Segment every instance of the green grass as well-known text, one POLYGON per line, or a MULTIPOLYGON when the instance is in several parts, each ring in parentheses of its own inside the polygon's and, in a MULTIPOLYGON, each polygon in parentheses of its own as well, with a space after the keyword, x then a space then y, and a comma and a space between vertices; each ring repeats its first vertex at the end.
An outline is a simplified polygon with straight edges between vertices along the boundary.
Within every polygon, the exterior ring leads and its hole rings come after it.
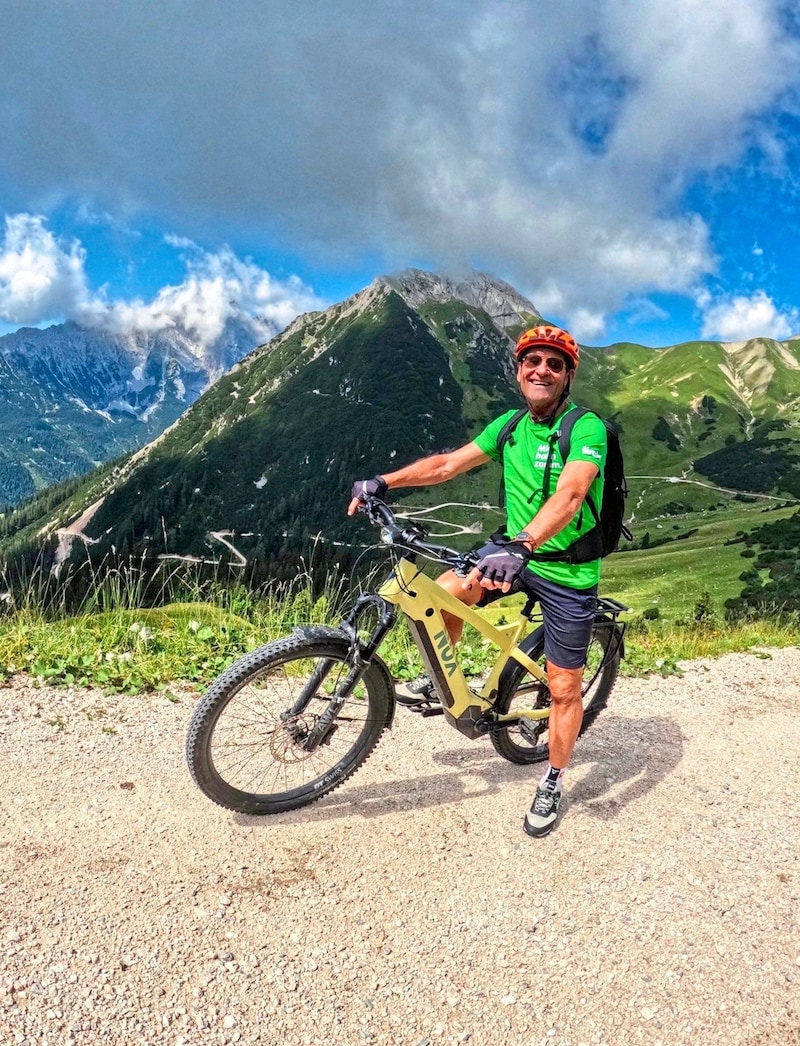
POLYGON ((738 576, 752 567, 752 560, 741 557, 746 545, 737 540, 737 532, 750 530, 766 522, 789 517, 797 512, 796 506, 766 512, 761 504, 733 506, 724 512, 694 513, 690 516, 635 522, 635 534, 638 539, 648 531, 654 541, 667 537, 673 538, 668 543, 652 548, 619 552, 607 558, 603 563, 601 593, 620 599, 639 614, 650 608, 658 608, 662 617, 674 622, 686 618, 704 592, 709 594, 716 612, 722 616, 726 599, 738 596, 743 586, 738 576))
MULTIPOLYGON (((0 622, 0 678, 25 673, 52 684, 95 686, 118 692, 166 691, 177 681, 203 687, 242 653, 290 632, 296 625, 311 623, 337 624, 350 597, 350 582, 334 574, 321 595, 314 592, 309 572, 286 584, 269 586, 256 594, 235 587, 191 585, 168 577, 164 585, 165 606, 149 609, 142 606, 141 574, 133 569, 94 578, 78 611, 68 611, 32 579, 23 605, 8 610, 0 622)), ((742 558, 743 543, 730 544, 737 532, 792 513, 793 509, 765 514, 759 506, 742 506, 726 514, 712 513, 666 524, 676 538, 694 529, 690 536, 659 547, 615 554, 605 561, 601 591, 629 605, 626 673, 674 672, 679 661, 731 652, 800 644, 800 621, 797 614, 769 614, 758 620, 727 622, 724 613, 725 600, 740 593, 738 574, 752 566, 753 560, 742 558)), ((411 678, 421 669, 421 660, 402 621, 391 633, 380 652, 396 678, 411 678)), ((466 673, 478 674, 493 658, 493 648, 468 628, 459 653, 466 673)), ((510 616, 519 600, 510 600, 487 610, 491 620, 510 616)))
POLYGON ((742 545, 724 546, 711 541, 708 534, 700 533, 690 538, 653 549, 616 555, 603 568, 602 593, 619 599, 639 612, 655 606, 664 615, 673 620, 680 619, 688 613, 704 592, 708 592, 717 608, 722 609, 726 599, 736 596, 743 586, 736 578, 749 565, 741 557, 742 545))
POLYGON ((692 620, 677 625, 659 620, 653 622, 638 617, 630 623, 626 639, 626 658, 622 665, 623 674, 634 675, 655 671, 665 675, 677 671, 680 662, 710 657, 716 657, 735 652, 755 652, 761 657, 769 657, 768 649, 800 645, 800 615, 792 613, 743 622, 729 623, 713 615, 710 619, 692 620))
MULTIPOLYGON (((48 684, 99 687, 108 691, 134 693, 163 690, 168 696, 174 683, 190 683, 201 689, 244 652, 288 633, 294 625, 310 622, 336 624, 341 617, 327 596, 314 600, 298 588, 273 601, 254 602, 243 614, 222 606, 199 602, 168 605, 157 610, 121 610, 82 614, 54 620, 26 611, 10 615, 0 625, 0 666, 5 677, 24 672, 48 684)), ((626 660, 622 669, 628 674, 675 671, 680 661, 732 652, 800 644, 800 618, 795 614, 730 624, 714 613, 697 621, 697 607, 687 620, 678 623, 663 619, 648 621, 638 614, 629 616, 626 660)), ((413 678, 421 669, 421 661, 404 623, 398 624, 380 651, 396 679, 413 678)), ((468 629, 459 650, 461 664, 468 675, 478 674, 491 663, 495 651, 479 634, 468 629)), ((514 600, 486 611, 493 619, 513 613, 514 600)))
POLYGON ((256 593, 220 585, 192 585, 172 575, 164 580, 164 594, 174 588, 181 598, 156 608, 137 605, 142 595, 139 573, 135 569, 124 572, 116 571, 95 580, 77 610, 71 610, 44 593, 41 577, 34 576, 26 591, 24 605, 9 609, 0 623, 0 678, 24 672, 46 683, 102 687, 111 691, 134 693, 168 688, 175 681, 205 685, 244 652, 288 633, 297 625, 338 620, 347 590, 342 578, 333 578, 323 594, 314 595, 309 574, 302 574, 292 583, 269 586, 256 593))
POLYGON ((258 644, 254 624, 221 608, 198 603, 190 605, 174 605, 155 610, 122 610, 83 614, 53 620, 28 611, 14 615, 0 626, 0 662, 5 676, 25 671, 43 682, 83 686, 97 685, 109 690, 133 693, 164 688, 176 680, 204 682, 226 667, 237 654, 258 644))

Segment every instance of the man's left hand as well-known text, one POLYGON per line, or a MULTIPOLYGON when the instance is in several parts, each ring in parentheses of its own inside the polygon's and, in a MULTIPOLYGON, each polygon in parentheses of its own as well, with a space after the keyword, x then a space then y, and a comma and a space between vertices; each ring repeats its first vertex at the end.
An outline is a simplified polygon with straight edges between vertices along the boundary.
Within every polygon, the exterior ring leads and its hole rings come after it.
POLYGON ((500 548, 485 555, 462 583, 465 589, 477 580, 482 587, 492 590, 501 589, 505 594, 510 591, 514 582, 521 577, 530 559, 530 551, 526 545, 521 542, 508 542, 500 548))

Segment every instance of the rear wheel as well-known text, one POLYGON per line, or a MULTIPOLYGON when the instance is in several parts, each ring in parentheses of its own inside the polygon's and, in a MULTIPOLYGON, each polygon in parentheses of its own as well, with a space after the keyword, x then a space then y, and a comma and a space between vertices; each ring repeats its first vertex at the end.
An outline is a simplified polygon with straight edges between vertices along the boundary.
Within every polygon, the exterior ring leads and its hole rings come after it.
POLYGON ((242 657, 213 683, 193 714, 187 737, 187 759, 193 779, 204 794, 223 807, 253 815, 280 813, 310 804, 341 784, 366 760, 393 716, 394 701, 390 678, 380 662, 372 662, 325 728, 332 700, 353 670, 349 641, 332 631, 323 637, 298 634, 272 643, 242 657))
MULTIPOLYGON (((606 705, 618 675, 622 648, 622 634, 612 620, 600 620, 596 623, 589 645, 584 675, 582 703, 584 711, 580 734, 584 733, 606 705)), ((548 732, 548 718, 536 719, 524 719, 510 725, 495 728, 491 735, 493 745, 499 754, 513 763, 528 764, 546 760, 549 755, 548 732)), ((496 706, 501 713, 508 713, 523 708, 549 708, 551 701, 548 685, 532 676, 520 663, 510 661, 501 678, 496 706)), ((544 657, 544 628, 540 627, 524 640, 520 647, 545 670, 546 664, 544 657)))

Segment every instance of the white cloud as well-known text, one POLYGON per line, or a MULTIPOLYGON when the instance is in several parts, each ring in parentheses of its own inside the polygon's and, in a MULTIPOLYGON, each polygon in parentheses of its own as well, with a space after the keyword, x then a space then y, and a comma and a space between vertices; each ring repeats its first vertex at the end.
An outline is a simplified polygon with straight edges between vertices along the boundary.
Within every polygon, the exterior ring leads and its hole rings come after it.
POLYGON ((634 299, 627 303, 626 314, 627 319, 634 323, 650 323, 656 321, 665 320, 669 318, 669 313, 651 300, 646 298, 634 299))
MULTIPOLYGON (((553 6, 523 0, 415 0, 380 6, 357 0, 297 5, 295 0, 242 0, 235 17, 213 0, 168 5, 153 19, 147 6, 84 0, 64 22, 56 5, 45 5, 32 21, 27 0, 5 0, 6 35, 16 41, 0 68, 0 139, 16 144, 3 161, 5 182, 26 187, 21 207, 90 194, 98 211, 144 213, 203 242, 230 242, 242 231, 262 230, 266 239, 331 265, 356 258, 389 269, 423 259, 444 268, 474 264, 508 279, 535 300, 558 297, 564 318, 580 322, 579 309, 599 317, 653 291, 688 294, 716 268, 712 231, 685 208, 685 191, 696 177, 726 166, 734 170, 751 147, 778 166, 785 152, 778 116, 800 84, 799 44, 782 17, 785 0, 647 0, 565 0, 553 6), (27 65, 30 52, 41 56, 41 68, 32 80, 27 65)), ((186 308, 204 326, 215 306, 169 300, 164 307, 186 308)))
POLYGON ((46 229, 44 217, 36 215, 19 214, 5 217, 5 234, 0 249, 0 319, 13 324, 35 324, 70 314, 78 303, 86 302, 88 295, 84 265, 84 253, 80 245, 74 241, 65 246, 60 246, 50 231, 46 229))
POLYGON ((251 260, 241 260, 227 246, 215 253, 206 253, 185 238, 172 238, 173 244, 187 250, 187 278, 180 285, 163 287, 151 301, 139 300, 108 302, 96 298, 83 317, 84 321, 120 332, 131 329, 151 331, 177 326, 193 334, 205 345, 218 339, 227 320, 247 321, 261 337, 268 338, 289 324, 299 313, 320 307, 320 300, 295 276, 284 282, 276 280, 251 260))
MULTIPOLYGON (((432 101, 414 107, 396 96, 389 117, 383 150, 403 158, 393 169, 404 172, 382 188, 387 222, 397 218, 393 239, 411 251, 423 243, 425 255, 465 258, 478 246, 481 266, 501 273, 529 294, 542 312, 554 312, 577 329, 592 314, 591 331, 629 298, 654 292, 688 294, 718 266, 710 231, 701 217, 681 210, 681 194, 698 174, 738 160, 756 132, 756 118, 798 78, 798 46, 782 30, 776 6, 769 0, 735 0, 723 7, 694 0, 633 5, 622 0, 601 4, 579 0, 559 6, 557 16, 536 12, 535 51, 517 45, 530 27, 523 5, 508 3, 485 31, 461 43, 456 61, 461 60, 460 100, 448 109, 432 101)), ((758 126, 758 136, 769 138, 768 129, 758 126)))
POLYGON ((585 343, 601 335, 606 327, 603 315, 586 309, 577 309, 572 313, 570 321, 570 330, 576 339, 585 343))
POLYGON ((781 340, 800 333, 800 312, 793 308, 782 312, 762 289, 749 296, 737 296, 720 301, 713 301, 705 294, 700 301, 704 311, 701 337, 727 341, 742 341, 758 337, 765 337, 781 340))
POLYGON ((634 85, 614 132, 614 149, 624 149, 632 167, 640 163, 653 170, 672 171, 677 178, 696 169, 708 169, 736 158, 753 129, 748 120, 774 103, 797 76, 797 43, 785 31, 780 4, 774 0, 728 0, 723 4, 710 4, 703 0, 671 0, 644 4, 617 2, 604 5, 602 18, 613 63, 634 85))
POLYGON ((20 214, 6 218, 6 234, 0 250, 0 319, 12 324, 38 324, 66 319, 120 333, 131 330, 152 331, 179 326, 208 346, 220 336, 228 319, 247 323, 257 336, 266 339, 287 325, 298 313, 321 307, 318 297, 295 276, 280 282, 249 259, 240 259, 227 246, 215 253, 207 253, 185 238, 169 237, 168 242, 183 251, 188 275, 180 285, 162 287, 152 300, 109 300, 104 292, 91 292, 85 272, 85 252, 79 243, 59 244, 40 216, 20 214))

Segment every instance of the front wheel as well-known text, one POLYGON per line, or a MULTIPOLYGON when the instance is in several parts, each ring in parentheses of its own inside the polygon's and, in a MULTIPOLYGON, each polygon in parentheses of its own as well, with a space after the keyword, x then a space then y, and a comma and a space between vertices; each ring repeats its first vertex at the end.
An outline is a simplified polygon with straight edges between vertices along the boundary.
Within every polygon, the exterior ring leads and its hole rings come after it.
MULTIPOLYGON (((622 631, 611 619, 599 619, 595 625, 587 653, 582 695, 583 717, 579 736, 583 734, 606 705, 618 675, 622 650, 622 631)), ((524 719, 506 726, 496 727, 491 734, 492 742, 498 753, 513 763, 527 764, 545 761, 549 756, 548 731, 548 718, 536 719, 524 719)), ((496 707, 503 714, 523 708, 549 708, 551 703, 549 688, 545 683, 532 676, 520 663, 511 660, 501 676, 496 707)), ((544 657, 544 629, 540 626, 523 641, 521 648, 545 670, 546 664, 544 657)))
POLYGON ((391 680, 381 661, 375 660, 367 668, 335 715, 336 694, 353 670, 350 645, 346 637, 332 629, 310 629, 266 645, 240 658, 211 685, 191 718, 186 745, 187 762, 194 781, 206 796, 223 807, 256 816, 293 810, 312 803, 341 784, 367 759, 394 715, 394 700, 391 680))

